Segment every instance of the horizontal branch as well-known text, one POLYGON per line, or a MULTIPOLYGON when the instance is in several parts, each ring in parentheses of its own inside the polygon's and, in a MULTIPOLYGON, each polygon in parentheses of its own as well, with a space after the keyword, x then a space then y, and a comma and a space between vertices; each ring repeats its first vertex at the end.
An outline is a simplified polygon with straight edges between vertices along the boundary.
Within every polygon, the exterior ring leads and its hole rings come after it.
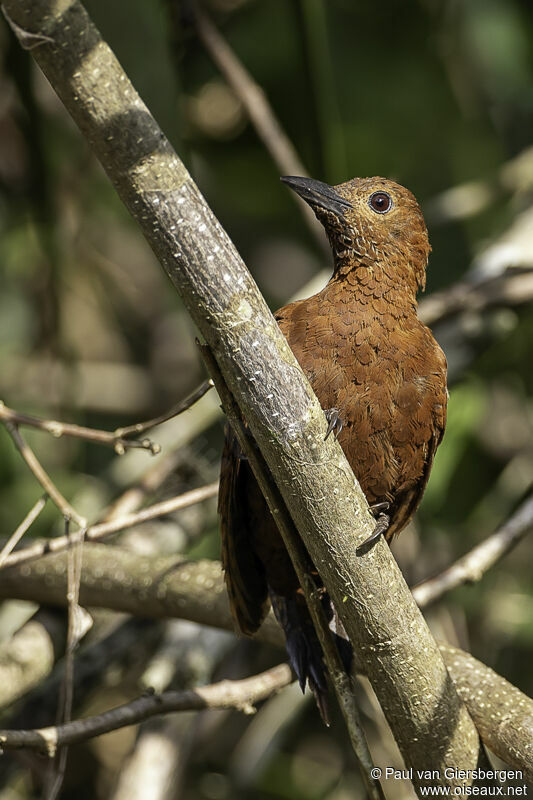
MULTIPOLYGON (((117 546, 86 542, 84 546, 79 601, 83 607, 103 607, 136 615, 156 618, 175 617, 234 631, 234 624, 227 598, 220 562, 208 560, 189 562, 181 556, 154 556, 140 555, 117 546)), ((67 558, 65 551, 45 556, 41 559, 6 568, 1 572, 0 597, 32 600, 43 605, 66 606, 67 574, 67 558)), ((283 645, 283 638, 275 618, 271 614, 262 629, 263 638, 277 645, 283 645)))
MULTIPOLYGON (((103 607, 148 618, 174 617, 230 631, 234 629, 220 562, 206 560, 190 562, 178 556, 142 556, 113 545, 85 544, 80 589, 80 603, 87 607, 103 607)), ((440 644, 439 649, 456 687, 488 746, 503 759, 521 769, 527 769, 530 762, 521 757, 528 754, 530 722, 533 718, 533 701, 488 667, 467 654, 446 644, 440 644)), ((58 553, 34 562, 5 570, 0 581, 0 596, 30 600, 49 605, 66 606, 67 562, 65 553, 58 553)), ((254 638, 282 648, 284 643, 282 632, 271 611, 254 638)), ((355 670, 365 673, 365 667, 356 654, 355 670)))
POLYGON ((167 691, 158 695, 147 695, 98 715, 66 723, 62 725, 34 730, 0 730, 0 746, 5 749, 24 748, 35 748, 44 752, 50 757, 54 757, 58 748, 86 740, 140 722, 154 716, 173 712, 219 708, 232 708, 247 713, 255 713, 254 705, 282 689, 292 681, 292 673, 288 664, 281 664, 271 669, 243 680, 226 680, 192 690, 178 691, 167 691))

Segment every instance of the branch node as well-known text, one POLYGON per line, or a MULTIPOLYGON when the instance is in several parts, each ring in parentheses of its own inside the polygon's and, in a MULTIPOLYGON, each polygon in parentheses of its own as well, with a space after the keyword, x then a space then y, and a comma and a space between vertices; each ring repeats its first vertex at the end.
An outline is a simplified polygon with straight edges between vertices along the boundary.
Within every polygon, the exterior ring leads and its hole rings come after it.
POLYGON ((63 434, 63 428, 61 424, 52 420, 47 426, 49 433, 55 438, 61 438, 63 434))
POLYGON ((248 702, 244 702, 236 708, 246 715, 250 716, 257 713, 257 709, 252 703, 248 702))
POLYGON ((26 30, 14 22, 7 13, 6 9, 2 6, 2 12, 8 24, 17 38, 22 48, 26 50, 32 50, 44 44, 54 44, 54 40, 50 37, 43 34, 39 34, 26 30))

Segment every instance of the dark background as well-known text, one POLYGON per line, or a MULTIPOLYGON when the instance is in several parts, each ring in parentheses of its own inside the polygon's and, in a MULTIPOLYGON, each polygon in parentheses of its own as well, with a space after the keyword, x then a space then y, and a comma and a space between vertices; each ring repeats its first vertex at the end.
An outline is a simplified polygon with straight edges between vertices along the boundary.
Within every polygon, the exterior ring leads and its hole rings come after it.
MULTIPOLYGON (((529 0, 429 0, 373 3, 344 0, 219 0, 208 4, 216 24, 265 93, 311 175, 334 184, 357 175, 384 175, 411 188, 425 211, 433 250, 428 271, 428 295, 469 276, 533 266, 533 22, 529 0)), ((39 71, 2 21, 0 32, 0 385, 5 404, 24 411, 110 429, 164 412, 205 377, 194 344, 194 330, 181 303, 75 127, 39 71)), ((122 4, 93 0, 85 5, 237 246, 273 309, 283 304, 328 263, 243 110, 201 46, 186 10, 169 3, 135 0, 122 4)), ((394 549, 408 580, 413 583, 447 565, 502 524, 528 491, 533 475, 532 308, 527 302, 453 316, 434 328, 450 361, 449 425, 419 515, 394 549)), ((339 720, 326 732, 312 705, 293 696, 267 718, 215 713, 186 733, 190 740, 179 796, 201 799, 235 797, 345 800, 358 794, 357 773, 339 720)), ((533 690, 532 542, 527 539, 476 586, 457 589, 428 614, 436 633, 467 649, 530 695, 533 690)), ((62 490, 85 513, 93 516, 132 479, 111 450, 30 431, 26 435, 62 490)), ((223 427, 214 399, 197 427, 184 418, 181 433, 186 450, 168 491, 172 493, 215 479, 223 427)), ((41 491, 0 428, 0 516, 3 534, 13 531, 41 491)), ((134 734, 115 734, 116 758, 105 758, 101 743, 73 749, 70 764, 90 757, 91 773, 70 769, 62 796, 109 796, 134 734)), ((193 556, 219 557, 215 505, 211 502, 197 516, 179 517, 183 547, 193 556)), ((242 641, 217 666, 213 677, 247 675, 280 656, 242 641)), ((371 698, 361 698, 378 764, 394 764, 371 698)), ((76 713, 106 707, 126 698, 107 690, 85 696, 76 713)), ((58 532, 57 512, 49 506, 31 531, 42 536, 58 532)), ((390 797, 410 796, 406 784, 386 787, 390 797)), ((29 780, 17 778, 21 798, 32 797, 29 780)))

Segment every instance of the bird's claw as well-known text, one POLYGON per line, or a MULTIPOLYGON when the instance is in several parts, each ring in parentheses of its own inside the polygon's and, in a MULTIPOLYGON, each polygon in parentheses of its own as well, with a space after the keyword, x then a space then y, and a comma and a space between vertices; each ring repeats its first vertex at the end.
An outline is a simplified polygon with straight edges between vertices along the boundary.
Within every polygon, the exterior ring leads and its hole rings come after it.
POLYGON ((384 501, 370 505, 370 511, 375 518, 377 519, 382 512, 388 511, 390 507, 390 503, 388 501, 384 501))
POLYGON ((333 408, 325 410, 325 416, 328 423, 328 427, 324 438, 324 442, 333 431, 335 436, 337 439, 343 428, 343 423, 340 417, 340 411, 336 408, 333 408))
MULTIPOLYGON (((358 546, 357 551, 367 551, 371 545, 379 539, 388 529, 390 525, 390 517, 386 514, 378 511, 376 518, 376 525, 372 533, 362 544, 358 546)), ((376 504, 375 506, 371 506, 371 511, 378 506, 384 505, 384 504, 376 504)))

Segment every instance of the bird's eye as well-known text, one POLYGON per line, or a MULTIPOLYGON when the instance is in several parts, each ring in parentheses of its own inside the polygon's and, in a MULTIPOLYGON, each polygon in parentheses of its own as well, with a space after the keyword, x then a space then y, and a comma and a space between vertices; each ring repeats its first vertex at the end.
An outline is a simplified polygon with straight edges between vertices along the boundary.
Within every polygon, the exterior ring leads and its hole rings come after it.
POLYGON ((377 191, 372 194, 369 199, 369 204, 372 209, 373 210, 378 213, 383 214, 387 213, 392 207, 392 198, 387 192, 381 191, 377 191))

